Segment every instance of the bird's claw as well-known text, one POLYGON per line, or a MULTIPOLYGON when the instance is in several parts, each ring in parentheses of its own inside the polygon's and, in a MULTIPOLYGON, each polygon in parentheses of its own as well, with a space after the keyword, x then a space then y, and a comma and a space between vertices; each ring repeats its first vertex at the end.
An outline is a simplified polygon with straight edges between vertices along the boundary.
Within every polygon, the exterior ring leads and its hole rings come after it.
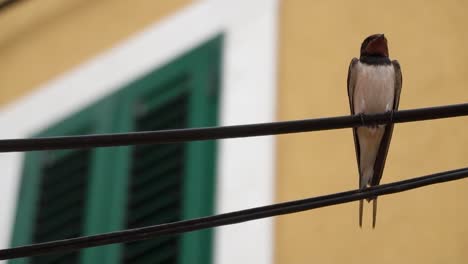
POLYGON ((390 114, 390 123, 393 124, 393 121, 394 113, 396 111, 392 110, 391 110, 387 112, 391 113, 390 114))
POLYGON ((359 115, 361 122, 362 126, 365 126, 366 125, 364 119, 364 114, 363 113, 359 113, 359 115))

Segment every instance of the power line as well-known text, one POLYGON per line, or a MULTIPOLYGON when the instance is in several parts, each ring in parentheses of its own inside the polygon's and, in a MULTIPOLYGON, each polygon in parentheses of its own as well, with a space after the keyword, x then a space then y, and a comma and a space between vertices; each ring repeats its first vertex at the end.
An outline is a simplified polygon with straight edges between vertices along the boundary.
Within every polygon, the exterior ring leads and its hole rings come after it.
POLYGON ((434 174, 373 187, 363 190, 355 190, 311 198, 281 203, 217 215, 146 227, 131 229, 109 233, 42 243, 0 250, 0 260, 71 251, 75 251, 80 249, 111 244, 128 242, 151 239, 160 236, 178 234, 209 228, 233 224, 269 217, 293 213, 325 207, 359 200, 373 197, 401 192, 434 184, 462 179, 468 177, 468 168, 463 168, 434 174))
POLYGON ((182 129, 126 133, 58 137, 20 139, 8 139, 0 140, 0 152, 70 149, 134 145, 145 144, 159 144, 183 142, 199 140, 208 140, 232 138, 260 136, 279 134, 307 132, 312 131, 338 129, 361 126, 371 124, 400 123, 463 116, 468 115, 468 103, 464 104, 460 104, 407 110, 402 110, 397 112, 368 115, 343 116, 324 118, 278 122, 231 126, 182 129))

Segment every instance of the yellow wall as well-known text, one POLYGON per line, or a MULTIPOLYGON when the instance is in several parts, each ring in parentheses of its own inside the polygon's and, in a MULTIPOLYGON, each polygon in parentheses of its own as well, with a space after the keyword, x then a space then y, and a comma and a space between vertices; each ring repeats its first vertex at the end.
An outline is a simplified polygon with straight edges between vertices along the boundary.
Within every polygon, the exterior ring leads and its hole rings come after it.
POLYGON ((0 11, 0 106, 5 104, 32 90, 38 86, 114 45, 132 34, 141 30, 147 25, 173 13, 192 1, 188 0, 173 0, 169 1, 137 0, 133 1, 119 0, 92 1, 86 0, 42 0, 40 1, 22 1, 0 11))
MULTIPOLYGON (((403 109, 466 102, 468 98, 468 1, 405 1, 401 0, 389 1, 312 1, 286 0, 281 2, 280 18, 279 119, 287 120, 349 114, 346 86, 347 69, 351 58, 359 55, 360 44, 366 36, 375 33, 385 33, 389 41, 390 56, 401 61, 404 79, 400 105, 403 109)), ((358 229, 358 202, 276 218, 276 263, 468 263, 468 181, 464 180, 425 188, 380 198, 376 230, 371 229, 371 205, 365 203, 364 228, 358 229)), ((354 189, 359 184, 351 129, 280 136, 278 140, 278 167, 277 200, 283 201, 354 189)), ((449 119, 396 125, 382 182, 386 183, 445 170, 468 166, 468 118, 449 119)))

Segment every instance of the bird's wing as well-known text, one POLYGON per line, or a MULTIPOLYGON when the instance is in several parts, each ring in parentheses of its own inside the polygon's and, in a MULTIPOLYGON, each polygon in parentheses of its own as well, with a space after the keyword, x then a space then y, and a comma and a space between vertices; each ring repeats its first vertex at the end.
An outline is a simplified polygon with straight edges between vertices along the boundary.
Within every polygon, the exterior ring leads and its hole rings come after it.
POLYGON ((359 61, 357 58, 353 58, 350 63, 348 71, 347 84, 349 102, 351 114, 354 114, 353 101, 354 89, 355 89, 357 73, 356 70, 356 66, 359 61))
MULTIPOLYGON (((357 58, 353 58, 350 63, 348 72, 347 83, 347 88, 349 101, 350 109, 351 114, 354 115, 354 102, 353 104, 354 93, 357 77, 357 65, 359 61, 357 58)), ((357 128, 353 128, 353 135, 354 139, 356 156, 358 168, 359 176, 359 189, 361 185, 360 183, 362 178, 361 176, 360 159, 360 154, 359 141, 357 135, 357 128)), ((363 206, 363 200, 359 200, 359 226, 363 227, 362 226, 363 206)))
MULTIPOLYGON (((388 151, 392 135, 394 124, 386 124, 385 131, 381 141, 375 163, 374 164, 374 174, 371 181, 371 186, 378 185, 382 177, 383 172, 388 151)), ((395 95, 394 99, 393 110, 398 110, 402 85, 402 78, 401 69, 398 61, 394 60, 392 63, 395 73, 395 95)))
MULTIPOLYGON (((354 102, 353 104, 354 93, 357 77, 357 63, 360 61, 356 58, 353 58, 350 63, 348 72, 347 83, 348 94, 350 109, 351 114, 354 115, 354 102)), ((353 127, 353 134, 355 146, 356 156, 358 166, 358 170, 360 174, 360 152, 359 143, 357 135, 357 129, 353 127)))
POLYGON ((392 63, 395 73, 395 93, 394 106, 394 110, 398 110, 400 97, 402 86, 402 77, 401 68, 399 63, 397 60, 393 60, 392 63))

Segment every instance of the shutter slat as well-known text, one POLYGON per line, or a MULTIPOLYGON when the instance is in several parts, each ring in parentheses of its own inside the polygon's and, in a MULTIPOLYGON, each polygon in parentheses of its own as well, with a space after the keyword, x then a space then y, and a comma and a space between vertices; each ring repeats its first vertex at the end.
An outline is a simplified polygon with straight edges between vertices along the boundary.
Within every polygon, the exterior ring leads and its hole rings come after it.
POLYGON ((175 211, 179 210, 178 205, 179 200, 177 198, 181 195, 178 193, 172 193, 163 197, 157 201, 153 201, 155 200, 150 201, 146 204, 133 208, 132 209, 135 215, 130 222, 132 226, 137 227, 137 223, 141 222, 147 219, 154 219, 154 224, 161 222, 156 221, 160 215, 165 215, 165 210, 176 215, 175 211), (175 208, 175 210, 171 209, 175 208))
MULTIPOLYGON (((37 214, 35 218, 33 237, 33 242, 36 243, 69 238, 76 237, 82 235, 84 206, 87 189, 87 183, 89 175, 89 164, 91 155, 89 150, 80 151, 72 151, 48 160, 41 170, 40 175, 39 198, 37 202, 37 214)), ((35 264, 48 264, 55 263, 59 264, 78 263, 79 259, 79 254, 75 252, 70 253, 63 253, 32 257, 30 263, 35 264)))
POLYGON ((33 257, 33 262, 36 263, 58 264, 61 263, 79 263, 76 261, 78 258, 77 253, 72 253, 68 254, 52 254, 39 256, 33 257))
POLYGON ((43 176, 42 183, 43 187, 54 186, 54 183, 51 182, 53 181, 67 178, 63 176, 68 174, 75 167, 83 167, 83 165, 89 164, 83 160, 83 155, 85 156, 87 155, 86 151, 80 150, 75 151, 71 152, 66 155, 59 158, 52 158, 52 161, 47 161, 43 168, 43 172, 47 171, 47 175, 43 176))
POLYGON ((58 188, 56 187, 50 190, 49 191, 49 195, 40 201, 41 205, 41 206, 48 207, 48 204, 59 199, 60 199, 76 189, 81 189, 86 187, 85 184, 86 184, 84 180, 78 177, 71 177, 71 178, 68 185, 63 185, 62 184, 63 188, 58 188))
POLYGON ((159 247, 164 243, 165 243, 174 238, 173 236, 164 236, 166 237, 161 237, 159 238, 141 242, 136 242, 131 245, 135 246, 133 251, 129 252, 128 251, 126 256, 125 254, 125 259, 130 260, 131 260, 149 251, 154 249, 154 247, 159 247))
POLYGON ((88 164, 81 162, 72 162, 68 168, 59 170, 48 170, 48 174, 51 176, 46 177, 46 181, 42 184, 41 188, 45 191, 49 192, 58 189, 57 186, 63 186, 67 187, 72 182, 83 180, 81 177, 71 177, 68 175, 75 175, 83 173, 87 173, 86 172, 88 168, 88 164))
POLYGON ((179 104, 183 102, 179 101, 171 107, 164 107, 167 109, 162 109, 154 112, 149 115, 145 115, 145 118, 140 121, 142 125, 140 128, 141 131, 147 130, 168 129, 172 129, 177 127, 181 125, 180 121, 184 121, 185 113, 185 107, 181 107, 179 104))
MULTIPOLYGON (((132 170, 132 174, 137 176, 143 174, 153 174, 159 172, 163 174, 166 172, 162 171, 169 167, 180 167, 180 164, 181 160, 177 158, 173 158, 180 156, 182 149, 180 148, 176 148, 175 151, 167 152, 167 156, 158 157, 156 154, 151 162, 148 161, 143 164, 139 164, 135 166, 132 170)), ((135 160, 139 160, 139 158, 151 156, 150 154, 148 155, 144 154, 145 155, 136 155, 132 158, 135 160)))
MULTIPOLYGON (((152 182, 156 181, 157 182, 163 177, 168 177, 168 175, 180 174, 180 169, 182 161, 178 159, 168 160, 166 163, 159 163, 147 168, 145 172, 140 174, 135 174, 134 179, 134 184, 131 191, 140 190, 152 182)), ((174 176, 173 178, 178 178, 174 176)))
POLYGON ((180 179, 177 178, 178 174, 169 174, 168 177, 163 178, 159 181, 154 180, 153 182, 148 183, 148 186, 139 192, 134 194, 132 201, 131 206, 134 207, 139 204, 143 203, 147 203, 146 201, 152 200, 159 195, 164 195, 163 191, 168 189, 172 190, 178 187, 180 183, 180 179))
MULTIPOLYGON (((43 222, 45 218, 47 222, 52 223, 51 220, 62 217, 60 215, 66 215, 69 210, 73 211, 73 208, 77 206, 81 206, 83 202, 84 197, 78 192, 73 191, 69 191, 68 194, 53 200, 47 203, 40 203, 44 209, 42 209, 39 213, 37 221, 43 222)), ((59 188, 61 187, 56 187, 59 188)))
POLYGON ((55 218, 51 218, 49 222, 47 220, 40 222, 43 227, 36 231, 36 235, 39 237, 46 237, 50 240, 54 238, 58 238, 61 236, 57 236, 60 232, 69 233, 68 229, 69 230, 75 232, 74 228, 80 227, 76 220, 82 217, 79 212, 74 211, 70 212, 65 212, 55 218))
POLYGON ((127 263, 160 263, 163 261, 170 259, 175 262, 177 259, 177 250, 174 246, 177 242, 177 240, 173 238, 173 239, 169 240, 166 242, 156 246, 152 248, 148 248, 143 252, 131 258, 126 259, 127 263))
POLYGON ((152 148, 148 148, 148 150, 144 151, 140 151, 134 155, 133 159, 138 159, 139 161, 133 169, 135 173, 139 173, 139 170, 145 170, 149 166, 153 165, 156 162, 163 159, 168 156, 176 155, 176 152, 180 150, 180 148, 173 144, 166 145, 161 145, 158 147, 153 146, 152 148))

